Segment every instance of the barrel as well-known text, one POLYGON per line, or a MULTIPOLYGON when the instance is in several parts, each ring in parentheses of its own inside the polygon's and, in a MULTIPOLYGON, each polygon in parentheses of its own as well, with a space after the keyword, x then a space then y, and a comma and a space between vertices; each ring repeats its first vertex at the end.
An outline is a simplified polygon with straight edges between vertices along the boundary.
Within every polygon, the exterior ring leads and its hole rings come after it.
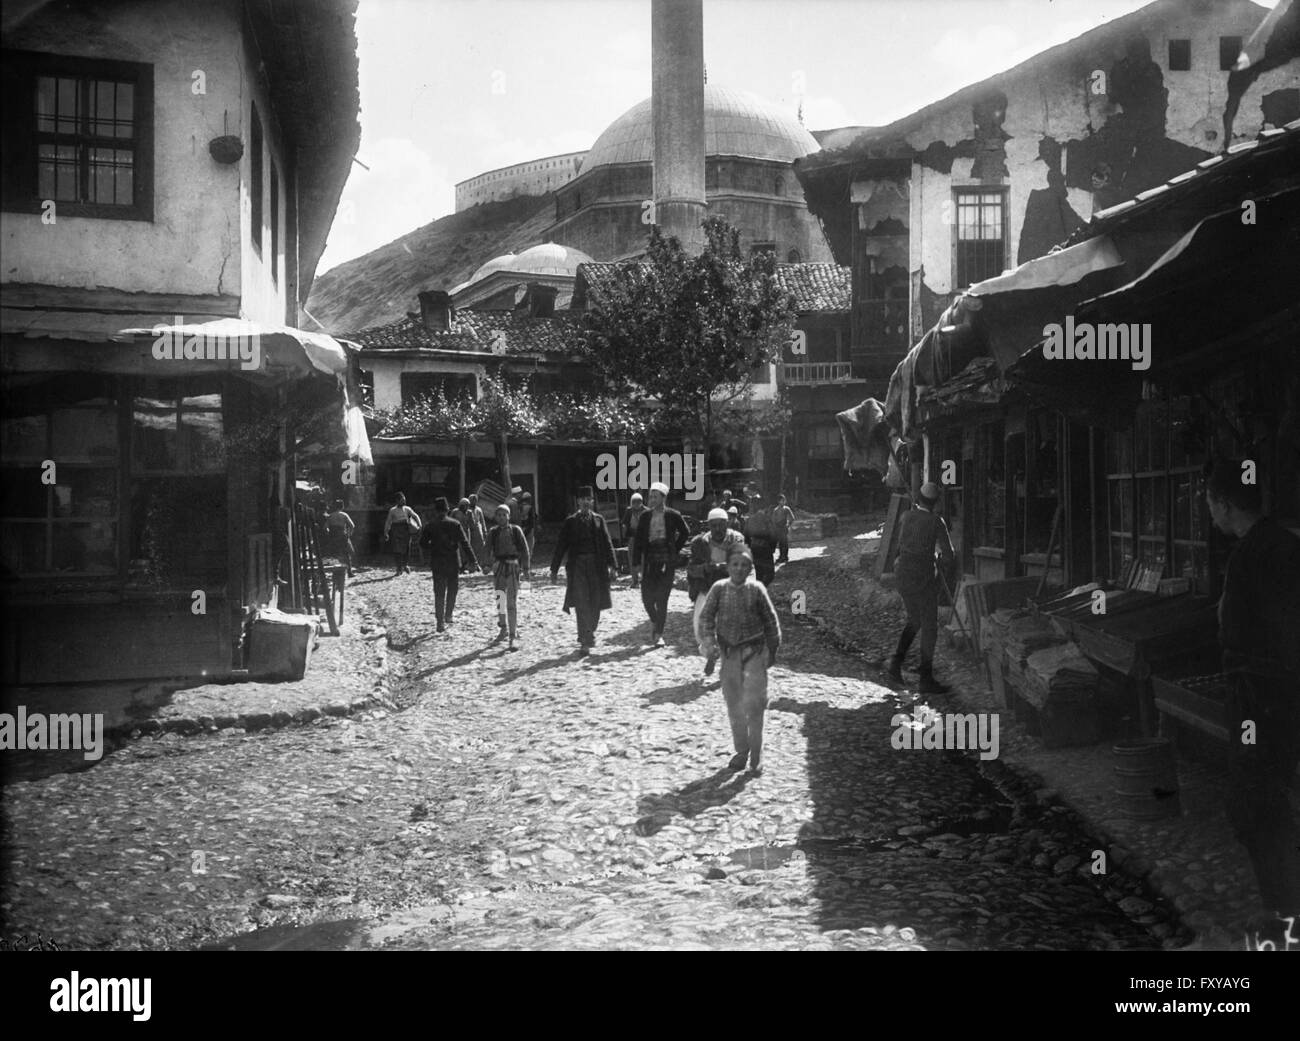
POLYGON ((1174 746, 1169 740, 1160 738, 1119 741, 1112 748, 1115 789, 1121 814, 1132 819, 1153 820, 1179 816, 1181 812, 1174 746))

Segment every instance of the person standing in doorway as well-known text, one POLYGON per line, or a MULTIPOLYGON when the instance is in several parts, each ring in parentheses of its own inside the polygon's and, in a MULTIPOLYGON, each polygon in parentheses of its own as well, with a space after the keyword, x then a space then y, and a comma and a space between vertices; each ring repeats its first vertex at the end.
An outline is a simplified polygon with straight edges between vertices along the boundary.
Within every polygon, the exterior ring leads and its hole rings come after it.
POLYGON ((411 572, 409 560, 412 540, 423 525, 418 514, 406 504, 406 498, 400 490, 394 497, 394 503, 387 515, 384 528, 384 536, 394 557, 395 575, 411 572))
POLYGON ((1229 822, 1252 862, 1260 893, 1260 913, 1249 928, 1275 942, 1276 949, 1284 949, 1278 935, 1288 917, 1294 917, 1292 937, 1300 937, 1300 827, 1287 797, 1300 757, 1300 538, 1263 514, 1260 485, 1243 483, 1243 467, 1240 461, 1216 461, 1206 483, 1207 502, 1214 527, 1238 540, 1228 559, 1218 613, 1223 666, 1231 689, 1227 701, 1228 763, 1226 801, 1229 822))
POLYGON ((518 525, 511 523, 510 507, 503 503, 497 507, 494 515, 495 525, 488 533, 488 549, 494 562, 493 572, 499 631, 492 643, 499 643, 509 637, 508 651, 515 651, 518 637, 518 622, 517 599, 522 577, 529 573, 531 564, 527 541, 518 525))
POLYGON ((679 512, 666 506, 669 486, 657 481, 650 488, 649 507, 639 520, 632 553, 633 559, 642 565, 642 602, 652 626, 652 647, 664 647, 663 633, 666 626, 667 610, 679 554, 691 535, 686 523, 679 512))
POLYGON ((777 545, 778 556, 776 563, 781 564, 789 561, 789 530, 795 519, 793 511, 788 506, 785 494, 779 494, 772 512, 772 523, 777 545))
POLYGON ((747 760, 752 776, 762 774, 763 729, 767 703, 767 673, 774 663, 781 640, 779 620, 765 588, 751 577, 753 563, 751 550, 742 543, 730 546, 727 566, 730 578, 716 582, 707 595, 700 619, 700 631, 709 655, 721 655, 721 682, 733 736, 735 754, 728 765, 734 771, 744 769, 747 760))
POLYGON ((688 593, 694 604, 693 630, 700 651, 706 658, 704 673, 708 677, 714 670, 717 659, 716 653, 708 653, 700 629, 700 620, 706 598, 713 585, 728 578, 727 559, 731 546, 745 543, 740 533, 730 529, 726 512, 720 508, 714 508, 708 513, 706 531, 694 537, 690 544, 690 558, 688 566, 688 593))
POLYGON ((927 481, 920 489, 920 500, 901 518, 898 537, 899 553, 894 569, 897 585, 907 611, 907 620, 888 671, 888 678, 900 686, 903 682, 901 668, 908 650, 918 631, 921 635, 919 692, 933 694, 946 693, 949 689, 935 678, 933 672, 933 656, 937 640, 937 623, 939 572, 936 567, 936 551, 945 566, 954 559, 954 553, 946 524, 936 510, 940 493, 938 486, 927 481))
POLYGON ((610 592, 611 580, 616 572, 616 560, 611 539, 603 516, 593 511, 594 493, 590 486, 581 486, 577 493, 577 511, 565 519, 560 529, 551 565, 551 582, 557 582, 560 565, 566 569, 566 592, 563 609, 567 613, 575 610, 580 649, 579 656, 586 657, 596 641, 595 632, 599 624, 601 610, 612 608, 610 592))
POLYGON ((452 621, 458 591, 459 573, 473 559, 473 551, 462 524, 448 515, 448 503, 445 497, 437 497, 433 503, 434 517, 421 531, 419 544, 429 551, 434 592, 436 631, 441 633, 452 621))
POLYGON ((631 577, 631 588, 636 589, 640 584, 641 564, 631 562, 631 548, 636 532, 640 517, 646 510, 641 492, 631 494, 629 509, 625 512, 621 527, 624 546, 628 548, 631 577))

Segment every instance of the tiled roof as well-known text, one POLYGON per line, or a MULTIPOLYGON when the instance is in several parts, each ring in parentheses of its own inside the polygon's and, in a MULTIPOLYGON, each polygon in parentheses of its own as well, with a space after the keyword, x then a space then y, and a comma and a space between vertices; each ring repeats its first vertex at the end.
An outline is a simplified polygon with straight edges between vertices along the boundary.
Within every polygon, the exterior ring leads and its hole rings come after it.
POLYGON ((851 268, 831 263, 778 264, 776 271, 777 280, 784 292, 793 297, 795 310, 800 312, 821 311, 849 311, 851 303, 851 268))
MULTIPOLYGON (((776 278, 783 292, 794 299, 794 309, 799 312, 849 311, 851 302, 851 268, 831 263, 777 264, 776 278)), ((599 295, 602 287, 612 276, 614 272, 627 265, 620 263, 593 262, 580 265, 580 281, 585 282, 586 300, 599 295)))
POLYGON ((464 311, 455 311, 452 330, 441 333, 430 333, 418 318, 409 314, 397 322, 371 328, 342 337, 360 345, 365 351, 428 349, 484 352, 493 353, 500 336, 504 336, 504 354, 509 355, 533 354, 572 355, 580 350, 579 316, 570 312, 557 313, 554 318, 534 318, 505 311, 464 311))

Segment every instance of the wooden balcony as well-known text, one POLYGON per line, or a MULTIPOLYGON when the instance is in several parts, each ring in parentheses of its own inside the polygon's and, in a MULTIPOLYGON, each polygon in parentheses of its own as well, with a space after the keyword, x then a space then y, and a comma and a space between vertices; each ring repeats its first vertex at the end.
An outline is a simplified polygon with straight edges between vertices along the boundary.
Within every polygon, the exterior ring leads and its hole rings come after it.
POLYGON ((788 385, 811 385, 844 382, 852 380, 851 362, 812 362, 788 363, 783 364, 782 373, 783 382, 788 385))

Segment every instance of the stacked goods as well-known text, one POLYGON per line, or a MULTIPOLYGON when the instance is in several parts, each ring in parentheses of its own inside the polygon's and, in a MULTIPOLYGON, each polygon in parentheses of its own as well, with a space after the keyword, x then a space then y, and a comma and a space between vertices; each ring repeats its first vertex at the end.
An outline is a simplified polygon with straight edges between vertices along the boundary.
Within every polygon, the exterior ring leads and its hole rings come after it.
POLYGON ((1028 684, 1025 672, 1027 660, 1034 652, 1063 643, 1064 639, 1055 630, 1049 622, 1039 617, 1027 615, 1012 620, 1008 626, 1003 641, 1009 679, 1018 693, 1023 695, 1028 684))
POLYGON ((1073 642, 1036 650, 1027 659, 1024 672, 1026 683, 1021 695, 1037 709, 1041 735, 1047 747, 1093 744, 1099 735, 1095 696, 1099 675, 1094 665, 1084 657, 1073 642))

